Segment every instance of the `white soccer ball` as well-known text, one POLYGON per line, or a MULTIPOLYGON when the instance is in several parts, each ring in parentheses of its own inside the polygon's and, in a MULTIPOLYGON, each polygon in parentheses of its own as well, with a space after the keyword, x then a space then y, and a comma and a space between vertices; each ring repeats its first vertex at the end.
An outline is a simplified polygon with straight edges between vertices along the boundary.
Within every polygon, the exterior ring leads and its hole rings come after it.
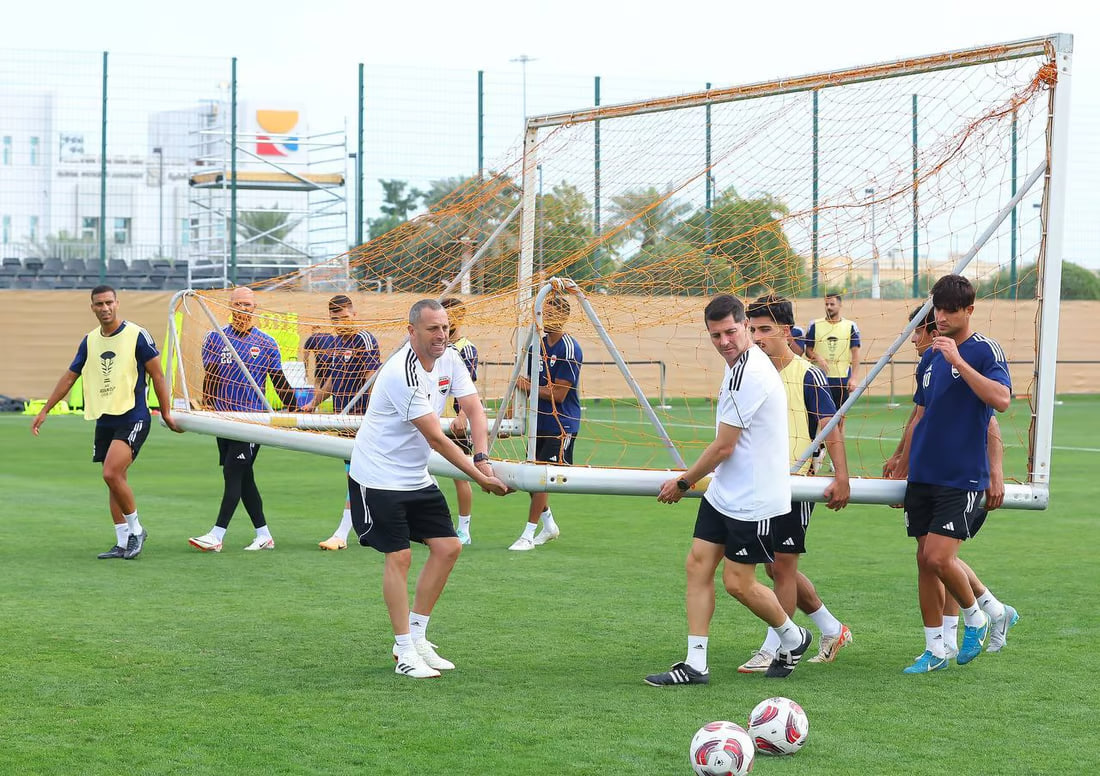
POLYGON ((757 750, 765 754, 774 755, 789 755, 798 752, 805 744, 809 731, 808 717, 798 703, 783 697, 771 697, 759 703, 750 714, 748 731, 757 750))
POLYGON ((752 769, 755 757, 755 750, 750 735, 738 724, 727 721, 715 721, 705 725, 693 736, 689 754, 694 772, 700 776, 742 776, 749 773, 752 769))

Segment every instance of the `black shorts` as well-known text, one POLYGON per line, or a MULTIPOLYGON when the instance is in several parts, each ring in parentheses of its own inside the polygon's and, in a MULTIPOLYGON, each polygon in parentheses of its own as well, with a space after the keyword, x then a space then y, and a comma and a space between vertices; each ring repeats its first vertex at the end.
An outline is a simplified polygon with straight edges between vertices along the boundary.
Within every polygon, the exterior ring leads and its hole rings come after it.
POLYGON ((428 538, 457 537, 446 500, 437 486, 431 485, 418 490, 408 491, 383 490, 364 487, 349 476, 348 485, 352 524, 361 545, 371 547, 385 554, 408 549, 412 541, 423 543, 428 538))
POLYGON ((725 557, 733 562, 753 565, 763 563, 770 563, 774 561, 770 536, 770 519, 758 521, 744 521, 731 518, 718 511, 703 496, 699 507, 693 537, 711 543, 725 546, 725 557))
POLYGON ((789 513, 771 519, 770 533, 772 541, 773 553, 798 554, 806 553, 805 539, 811 514, 814 506, 813 502, 792 501, 792 508, 789 513))
POLYGON ((104 462, 109 448, 114 440, 121 440, 126 442, 131 450, 131 461, 136 460, 140 450, 149 433, 151 422, 149 419, 116 426, 96 426, 95 430, 93 448, 93 462, 104 462))
POLYGON ((906 489, 904 505, 907 536, 918 538, 930 533, 965 540, 974 537, 984 523, 987 511, 979 506, 985 491, 970 491, 946 486, 909 482, 906 489))
POLYGON ((259 444, 216 437, 219 454, 219 465, 225 467, 231 466, 246 467, 252 466, 258 454, 260 448, 259 444))
POLYGON ((573 452, 576 435, 567 433, 563 436, 540 436, 536 438, 535 457, 536 462, 569 465, 573 465, 573 452))
POLYGON ((838 410, 850 394, 848 387, 848 379, 828 378, 828 389, 835 405, 838 410))

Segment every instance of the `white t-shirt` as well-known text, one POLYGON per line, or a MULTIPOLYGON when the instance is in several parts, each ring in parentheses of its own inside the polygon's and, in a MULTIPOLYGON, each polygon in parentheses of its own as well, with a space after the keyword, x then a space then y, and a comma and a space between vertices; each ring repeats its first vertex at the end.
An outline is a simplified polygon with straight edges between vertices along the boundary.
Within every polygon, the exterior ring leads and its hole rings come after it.
POLYGON ((715 509, 731 518, 744 521, 759 521, 788 513, 791 508, 788 450, 788 417, 786 392, 779 374, 764 351, 753 345, 732 366, 727 368, 718 394, 715 430, 723 423, 743 430, 730 457, 721 462, 715 470, 704 497, 715 509))
POLYGON ((361 485, 374 489, 408 491, 428 487, 433 481, 426 468, 432 448, 411 420, 430 414, 440 415, 449 400, 475 394, 476 389, 458 351, 449 347, 436 361, 432 371, 426 371, 410 345, 406 344, 381 367, 374 385, 365 417, 356 435, 349 474, 361 485))

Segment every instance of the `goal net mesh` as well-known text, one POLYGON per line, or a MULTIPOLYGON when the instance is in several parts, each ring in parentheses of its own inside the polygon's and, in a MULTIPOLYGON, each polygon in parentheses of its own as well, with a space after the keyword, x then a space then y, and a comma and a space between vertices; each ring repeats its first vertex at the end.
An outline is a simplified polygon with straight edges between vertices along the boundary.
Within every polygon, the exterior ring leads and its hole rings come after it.
MULTIPOLYGON (((1010 362, 1015 400, 1003 422, 1007 480, 1027 481, 1028 425, 1036 366, 1037 278, 1042 272, 1044 179, 1027 192, 1010 218, 996 219, 1030 173, 1047 160, 1050 106, 1055 85, 1050 54, 1000 59, 993 48, 985 62, 955 68, 946 54, 940 70, 900 74, 897 66, 868 67, 803 85, 798 80, 708 92, 709 103, 677 97, 529 123, 528 139, 484 176, 440 179, 419 196, 420 214, 371 229, 382 233, 334 260, 257 286, 257 325, 277 338, 288 377, 303 400, 317 383, 316 354, 302 349, 310 334, 332 332, 327 300, 341 292, 353 298, 360 327, 376 336, 383 359, 402 344, 411 302, 449 292, 465 301, 461 332, 479 349, 478 385, 490 416, 519 414, 514 406, 500 406, 533 316, 533 296, 551 276, 572 278, 582 290, 674 442, 688 462, 714 437, 714 398, 724 365, 706 336, 701 312, 709 296, 727 292, 747 300, 771 291, 792 298, 800 328, 823 316, 825 292, 842 293, 844 314, 861 330, 860 376, 893 344, 936 278, 952 271, 990 225, 998 225, 962 271, 979 290, 973 327, 999 341, 1010 362), (455 283, 462 266, 477 258, 467 276, 455 283)), ((577 465, 668 469, 674 462, 582 307, 575 303, 566 330, 584 349, 579 388, 584 409, 574 458, 577 465)), ((906 341, 846 416, 846 439, 852 475, 877 476, 900 437, 911 403, 917 354, 906 341)), ((203 381, 202 343, 209 331, 229 321, 228 291, 211 290, 182 297, 175 314, 179 345, 173 394, 199 408, 203 381)), ((493 456, 523 461, 527 442, 519 437, 498 441, 493 456)), ((329 401, 316 410, 318 418, 340 412, 329 401)), ((269 384, 264 391, 275 410, 282 406, 269 384)))

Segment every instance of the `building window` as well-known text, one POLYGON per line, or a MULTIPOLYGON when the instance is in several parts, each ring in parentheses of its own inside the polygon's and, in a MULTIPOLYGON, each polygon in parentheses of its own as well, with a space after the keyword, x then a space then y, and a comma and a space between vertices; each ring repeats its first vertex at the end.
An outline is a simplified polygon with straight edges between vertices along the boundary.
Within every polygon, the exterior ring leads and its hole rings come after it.
POLYGON ((81 240, 97 241, 99 237, 99 219, 96 217, 85 217, 82 219, 81 236, 81 240))
POLYGON ((11 215, 4 215, 2 219, 2 235, 0 235, 3 244, 9 244, 11 239, 11 215))
POLYGON ((2 153, 2 157, 0 157, 0 161, 5 166, 10 166, 12 163, 12 136, 3 136, 2 153))
POLYGON ((185 218, 180 220, 180 244, 185 246, 190 244, 191 236, 190 223, 190 219, 185 218))
POLYGON ((35 243, 38 239, 39 217, 33 215, 29 217, 29 238, 30 242, 35 243))
POLYGON ((39 163, 40 139, 37 137, 30 137, 30 164, 36 167, 39 163))
POLYGON ((131 218, 115 218, 114 223, 113 240, 115 244, 129 244, 130 240, 131 222, 131 218))

